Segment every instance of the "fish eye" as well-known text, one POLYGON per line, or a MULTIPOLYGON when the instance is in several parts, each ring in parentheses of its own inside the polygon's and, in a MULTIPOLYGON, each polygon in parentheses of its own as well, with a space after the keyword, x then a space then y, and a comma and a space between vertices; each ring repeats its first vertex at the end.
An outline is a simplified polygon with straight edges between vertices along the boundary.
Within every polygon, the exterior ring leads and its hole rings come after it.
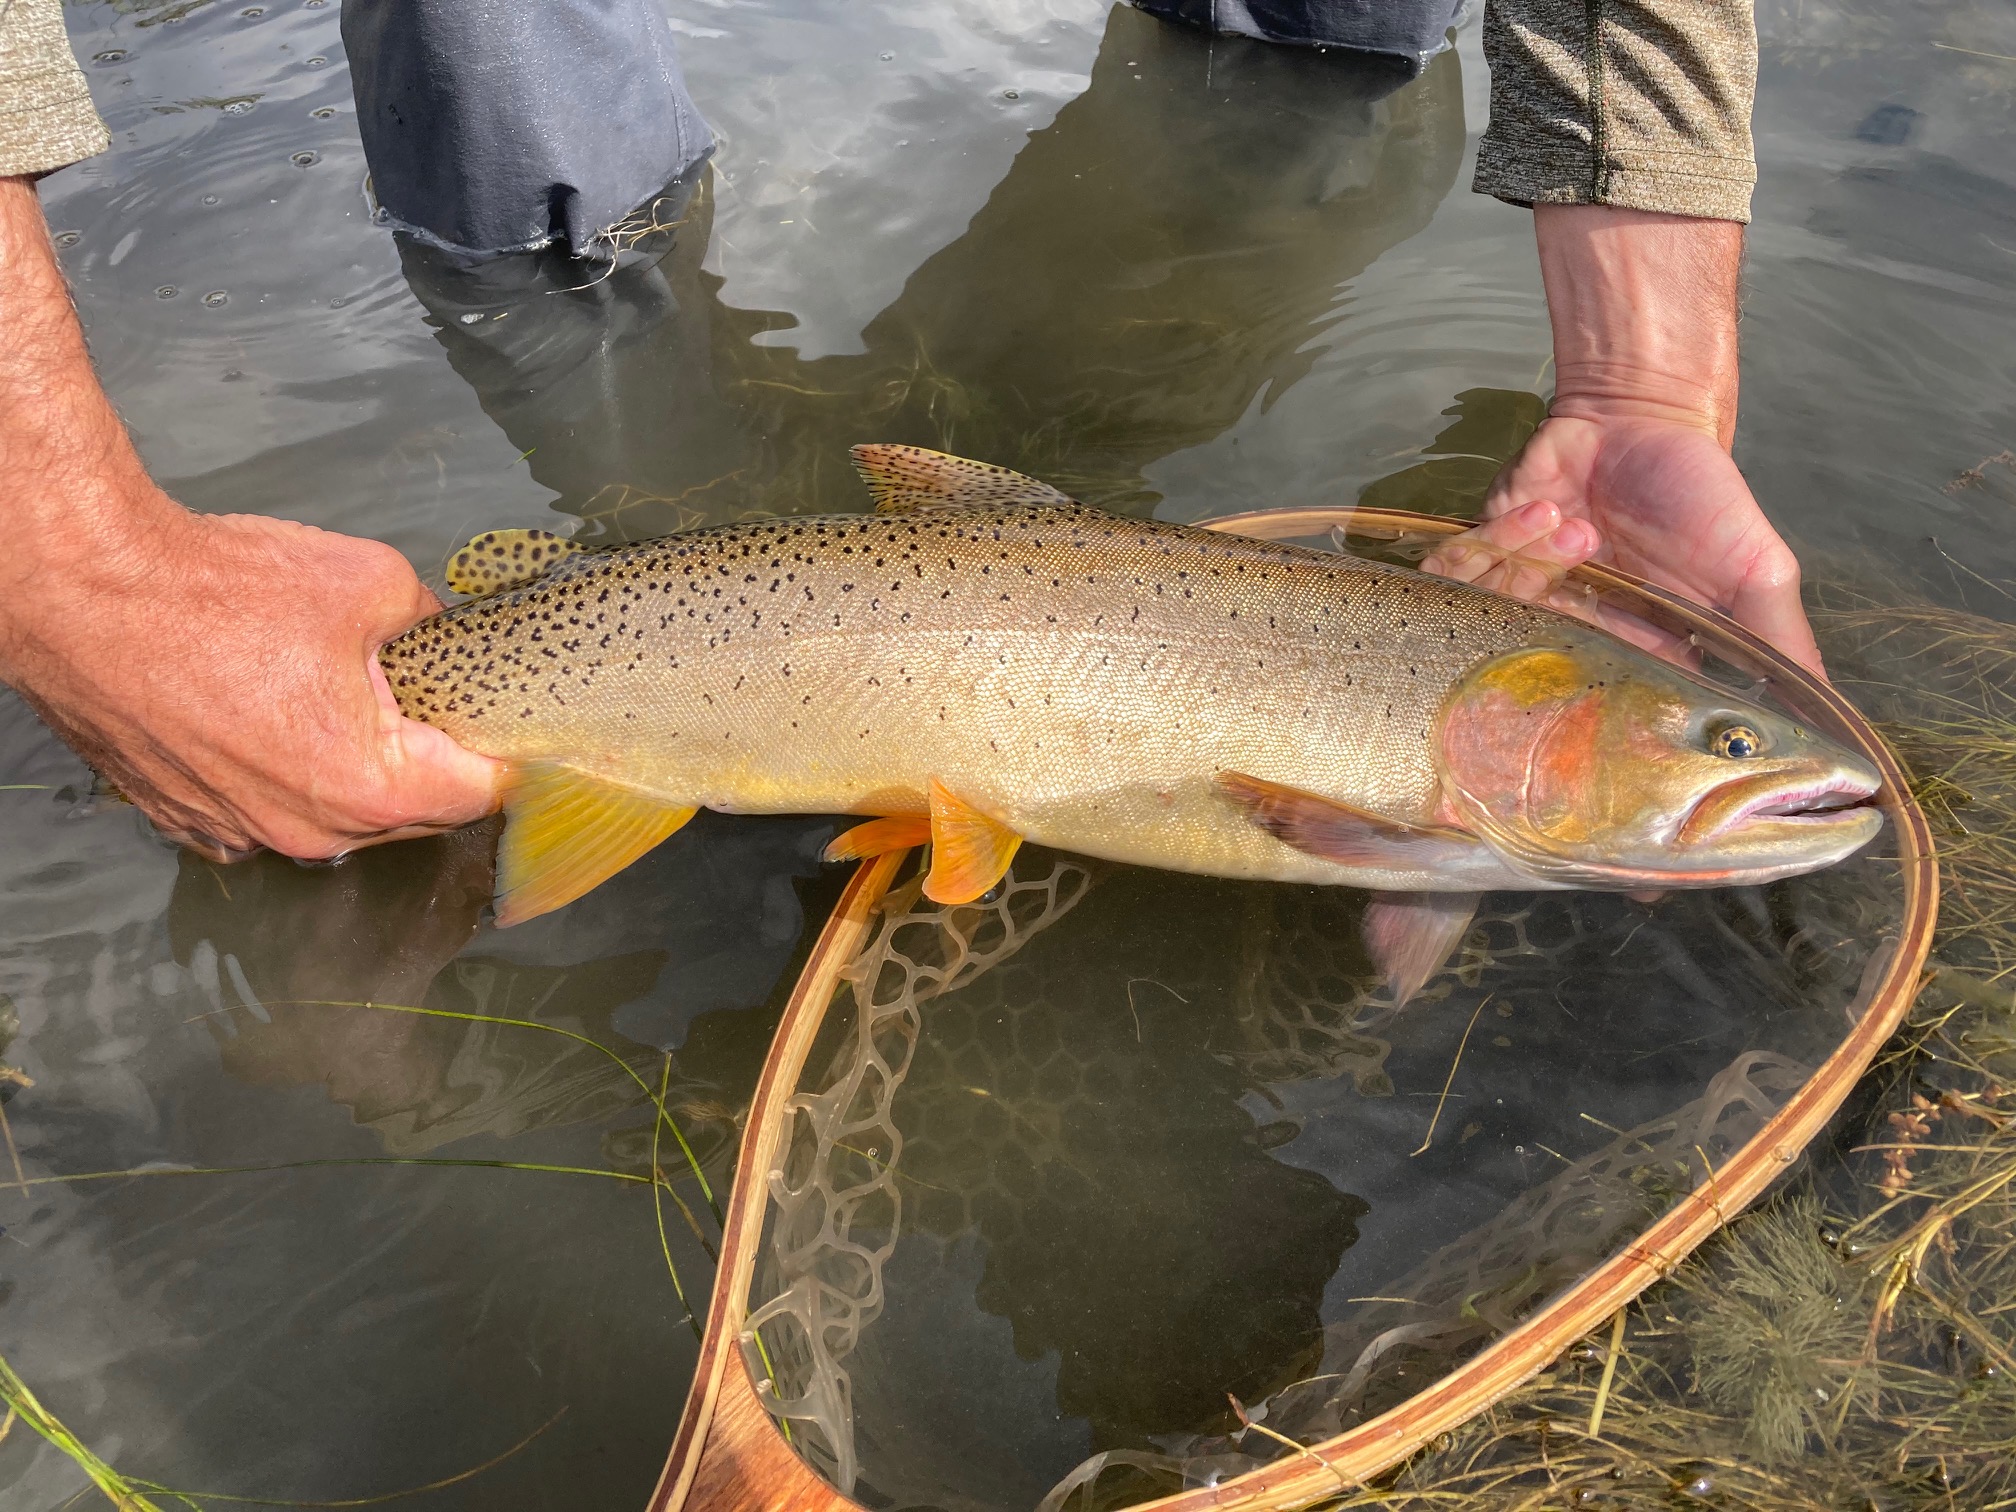
POLYGON ((1733 724, 1723 727, 1714 734, 1710 741, 1710 749, 1713 754, 1731 759, 1745 759, 1757 755, 1762 743, 1757 732, 1747 725, 1733 724))

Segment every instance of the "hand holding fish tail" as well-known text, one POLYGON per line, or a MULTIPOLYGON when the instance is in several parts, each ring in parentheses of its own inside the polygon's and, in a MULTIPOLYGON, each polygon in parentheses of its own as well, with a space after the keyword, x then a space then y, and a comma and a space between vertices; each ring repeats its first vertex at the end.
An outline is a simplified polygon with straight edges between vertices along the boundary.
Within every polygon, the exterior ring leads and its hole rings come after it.
POLYGON ((226 861, 265 846, 299 858, 330 858, 368 844, 451 828, 494 808, 495 764, 399 713, 374 654, 376 647, 440 606, 391 547, 265 517, 195 516, 159 495, 123 547, 41 574, 9 596, 0 643, 0 671, 82 756, 169 837, 226 861))

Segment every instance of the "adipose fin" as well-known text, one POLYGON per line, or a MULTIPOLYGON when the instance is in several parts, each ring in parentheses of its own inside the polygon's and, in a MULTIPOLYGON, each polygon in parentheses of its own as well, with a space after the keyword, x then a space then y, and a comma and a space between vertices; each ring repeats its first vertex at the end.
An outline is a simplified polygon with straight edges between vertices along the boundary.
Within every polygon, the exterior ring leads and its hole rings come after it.
POLYGON ((473 538, 450 558, 445 571, 445 582, 453 592, 470 597, 485 596, 535 580, 565 558, 588 550, 557 534, 536 528, 488 531, 473 538))

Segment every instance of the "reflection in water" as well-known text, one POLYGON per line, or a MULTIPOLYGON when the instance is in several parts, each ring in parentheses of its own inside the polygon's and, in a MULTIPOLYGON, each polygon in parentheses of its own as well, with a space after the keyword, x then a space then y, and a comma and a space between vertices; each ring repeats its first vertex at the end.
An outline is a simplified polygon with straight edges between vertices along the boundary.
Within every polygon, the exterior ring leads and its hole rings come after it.
POLYGON ((1404 73, 1385 62, 1210 38, 1158 24, 1124 6, 1113 11, 1088 90, 1028 142, 963 237, 925 262, 864 333, 865 353, 805 360, 789 347, 753 343, 789 318, 727 308, 700 262, 711 228, 707 187, 664 219, 683 219, 662 259, 619 270, 603 285, 569 289, 556 267, 530 264, 470 275, 408 247, 404 267, 454 365, 563 508, 591 519, 590 535, 642 536, 720 516, 720 501, 780 514, 857 503, 845 452, 862 439, 918 443, 1016 466, 1097 503, 1145 505, 1141 469, 1172 451, 1207 441, 1293 385, 1315 361, 1315 339, 1351 277, 1422 227, 1451 187, 1464 145, 1458 61, 1447 53, 1403 91, 1404 73), (628 500, 638 507, 613 520, 605 511, 628 500))
POLYGON ((1453 404, 1442 412, 1452 420, 1421 450, 1428 460, 1409 465, 1362 487, 1357 502, 1362 506, 1468 517, 1480 515, 1484 497, 1499 469, 1515 455, 1546 414, 1546 404, 1538 395, 1516 390, 1470 389, 1457 394, 1453 404))
MULTIPOLYGON (((484 950, 467 953, 492 890, 496 820, 454 834, 354 855, 338 865, 308 868, 268 855, 225 869, 184 853, 167 915, 170 947, 213 1006, 203 1017, 227 1074, 251 1086, 320 1086, 393 1154, 418 1155, 478 1134, 499 1138, 580 1123, 607 1124, 647 1105, 637 1080, 578 1035, 615 1048, 636 1074, 655 1086, 663 1052, 619 1033, 626 1007, 649 997, 668 963, 663 949, 615 953, 568 966, 516 962, 484 950), (499 1019, 564 1028, 567 1034, 544 1033, 499 1019)), ((705 1165, 722 1176, 768 1027, 742 1012, 701 1016, 675 1060, 667 1101, 705 1165)), ((649 1124, 608 1133, 603 1153, 621 1168, 648 1168, 649 1124)))

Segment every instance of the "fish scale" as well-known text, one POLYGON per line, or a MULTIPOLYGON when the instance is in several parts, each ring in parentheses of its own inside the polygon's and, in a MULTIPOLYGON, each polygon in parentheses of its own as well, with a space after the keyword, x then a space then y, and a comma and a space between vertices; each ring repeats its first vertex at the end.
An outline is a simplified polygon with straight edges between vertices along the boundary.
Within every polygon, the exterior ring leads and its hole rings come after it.
POLYGON ((1427 737, 1453 683, 1479 661, 1564 629, 1562 618, 1496 595, 1354 558, 1066 505, 1006 505, 736 523, 572 558, 527 585, 453 608, 385 648, 385 667, 402 709, 485 753, 510 760, 565 760, 662 798, 733 812, 923 813, 931 777, 1031 841, 1159 866, 1229 875, 1393 887, 1422 886, 1414 873, 1346 867, 1290 848, 1253 825, 1211 782, 1220 769, 1308 787, 1407 822, 1431 820, 1440 797, 1427 737))

